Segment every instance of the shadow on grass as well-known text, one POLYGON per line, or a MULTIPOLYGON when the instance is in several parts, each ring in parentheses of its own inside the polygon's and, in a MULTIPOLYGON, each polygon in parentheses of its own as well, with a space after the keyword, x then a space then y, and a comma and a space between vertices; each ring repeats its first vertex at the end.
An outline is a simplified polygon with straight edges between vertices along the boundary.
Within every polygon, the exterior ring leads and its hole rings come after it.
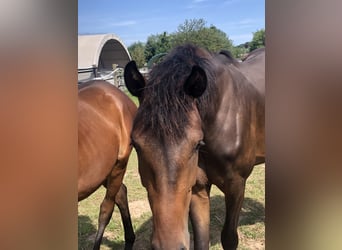
MULTIPOLYGON (((93 249, 93 247, 97 230, 97 228, 93 225, 91 220, 88 216, 80 215, 78 217, 78 250, 89 250, 93 249)), ((102 240, 102 241, 101 245, 105 245, 112 249, 124 249, 124 242, 122 241, 113 241, 104 236, 102 240)), ((108 228, 106 228, 105 233, 107 229, 108 231, 108 228)))
MULTIPOLYGON (((265 211, 265 209, 263 204, 255 200, 248 197, 245 197, 243 204, 241 213, 240 214, 239 225, 252 225, 259 222, 264 222, 265 216, 264 217, 265 211)), ((211 197, 211 220, 212 222, 216 220, 219 224, 223 225, 225 217, 225 201, 224 196, 216 195, 218 196, 215 196, 211 197)))
MULTIPOLYGON (((220 244, 221 242, 221 233, 225 219, 225 201, 224 196, 218 195, 211 197, 211 203, 210 214, 211 218, 210 227, 210 237, 211 245, 220 244)), ((239 219, 239 226, 252 225, 261 222, 263 223, 265 220, 265 210, 264 205, 256 200, 252 199, 248 197, 245 197, 239 219)))
MULTIPOLYGON (((222 244, 220 239, 225 217, 225 201, 222 195, 211 196, 211 203, 210 214, 211 218, 210 225, 210 237, 211 245, 222 244)), ((256 200, 246 197, 244 201, 242 210, 240 214, 239 226, 248 225, 253 225, 260 222, 263 223, 265 218, 264 213, 264 205, 256 200)), ((92 223, 90 218, 88 216, 80 215, 78 217, 78 250, 89 250, 93 248, 94 241, 97 229, 92 223)), ((152 227, 152 219, 148 213, 139 218, 144 221, 138 228, 135 228, 136 239, 133 248, 134 250, 149 249, 150 247, 150 243, 152 227)), ((105 245, 112 249, 124 249, 124 241, 116 241, 110 240, 104 236, 101 245, 105 245)), ((190 225, 191 240, 193 240, 191 227, 190 225)))
POLYGON ((144 222, 135 232, 136 237, 135 242, 133 246, 133 250, 151 249, 151 244, 152 224, 152 217, 150 216, 148 216, 144 222))
MULTIPOLYGON (((217 195, 211 197, 211 203, 210 214, 211 218, 210 225, 210 241, 212 246, 217 244, 221 244, 221 230, 222 230, 225 218, 225 201, 223 196, 217 195)), ((260 222, 264 222, 265 217, 264 214, 264 205, 256 200, 246 197, 244 201, 242 210, 240 214, 239 226, 248 225, 253 225, 260 222)), ((139 250, 144 249, 150 249, 150 244, 152 225, 152 219, 149 215, 145 220, 143 224, 135 231, 136 236, 136 240, 133 249, 139 250)), ((189 227, 191 235, 191 241, 193 241, 193 233, 189 222, 189 227)))

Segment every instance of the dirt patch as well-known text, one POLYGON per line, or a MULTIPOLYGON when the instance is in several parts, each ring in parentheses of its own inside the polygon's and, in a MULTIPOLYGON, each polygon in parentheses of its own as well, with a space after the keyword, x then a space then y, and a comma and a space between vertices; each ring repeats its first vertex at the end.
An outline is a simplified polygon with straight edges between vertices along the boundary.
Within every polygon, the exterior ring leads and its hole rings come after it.
POLYGON ((258 250, 263 250, 265 249, 265 245, 264 241, 257 240, 245 239, 244 240, 244 246, 249 249, 258 250))
POLYGON ((150 208, 149 204, 147 200, 137 200, 139 201, 134 201, 129 203, 129 205, 130 213, 132 218, 140 218, 144 213, 152 211, 150 209, 150 208))

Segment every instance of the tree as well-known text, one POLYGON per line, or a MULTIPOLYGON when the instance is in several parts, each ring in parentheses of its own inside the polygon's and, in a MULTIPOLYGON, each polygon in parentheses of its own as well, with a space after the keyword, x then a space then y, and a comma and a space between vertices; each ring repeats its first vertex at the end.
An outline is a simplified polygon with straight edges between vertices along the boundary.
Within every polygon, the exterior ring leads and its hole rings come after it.
POLYGON ((132 60, 136 61, 137 67, 139 68, 143 67, 146 61, 145 59, 145 55, 144 53, 145 49, 145 45, 141 42, 135 42, 137 43, 133 43, 130 47, 129 45, 128 50, 131 56, 132 60))
POLYGON ((249 45, 251 45, 250 46, 249 50, 252 51, 258 48, 265 47, 265 30, 263 29, 261 29, 253 33, 253 37, 252 40, 249 45))
POLYGON ((250 44, 250 42, 246 42, 241 44, 240 45, 234 46, 232 53, 233 54, 235 58, 242 58, 246 56, 249 52, 250 44))
POLYGON ((184 23, 178 26, 177 32, 172 34, 172 47, 174 47, 186 43, 192 43, 198 46, 203 47, 211 51, 216 52, 223 49, 228 50, 232 50, 233 48, 232 42, 223 31, 220 30, 213 25, 206 27, 206 23, 204 19, 192 19, 184 21, 184 23))
POLYGON ((201 29, 205 28, 206 24, 206 21, 202 18, 198 19, 186 19, 182 25, 181 23, 178 27, 178 28, 177 32, 182 33, 190 32, 195 31, 201 30, 201 29))
POLYGON ((168 53, 171 48, 171 39, 170 35, 167 34, 167 32, 163 32, 162 34, 152 35, 148 37, 145 48, 145 57, 147 62, 154 56, 161 53, 168 53))
POLYGON ((147 39, 145 47, 145 58, 147 63, 153 56, 163 53, 167 53, 173 48, 179 45, 187 43, 191 43, 196 45, 207 49, 213 52, 217 52, 221 50, 231 50, 234 54, 234 48, 231 41, 224 32, 219 29, 213 25, 206 26, 206 21, 203 19, 188 19, 184 21, 184 23, 179 25, 176 32, 169 34, 166 32, 161 33, 163 34, 150 35, 147 39))
POLYGON ((243 58, 247 53, 248 55, 249 50, 247 48, 240 46, 235 46, 232 51, 233 56, 236 58, 243 58))

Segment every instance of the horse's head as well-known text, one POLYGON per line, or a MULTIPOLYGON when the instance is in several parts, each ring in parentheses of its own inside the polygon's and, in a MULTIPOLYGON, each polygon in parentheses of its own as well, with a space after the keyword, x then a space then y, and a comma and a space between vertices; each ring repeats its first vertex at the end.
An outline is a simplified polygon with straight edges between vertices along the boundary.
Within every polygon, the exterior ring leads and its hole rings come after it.
POLYGON ((202 121, 196 103, 197 99, 205 92, 207 85, 207 77, 205 72, 200 66, 192 64, 187 67, 179 67, 176 75, 167 65, 161 66, 152 73, 147 83, 137 69, 134 61, 127 64, 124 74, 126 86, 131 93, 139 98, 140 104, 132 132, 132 143, 138 153, 139 169, 142 185, 147 189, 149 202, 152 210, 153 218, 152 249, 189 249, 188 218, 192 189, 196 182, 197 175, 199 147, 204 144, 203 140, 202 121), (184 71, 179 74, 179 70, 184 71))

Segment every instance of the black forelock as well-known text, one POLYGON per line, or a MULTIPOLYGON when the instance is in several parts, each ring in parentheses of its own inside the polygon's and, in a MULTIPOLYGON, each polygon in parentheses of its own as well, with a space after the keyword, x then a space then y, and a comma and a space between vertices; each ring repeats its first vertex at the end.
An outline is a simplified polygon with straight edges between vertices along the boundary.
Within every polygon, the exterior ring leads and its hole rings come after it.
POLYGON ((144 91, 142 99, 135 121, 135 127, 144 130, 148 129, 152 133, 160 140, 168 140, 172 142, 176 142, 180 138, 184 137, 184 129, 189 125, 189 118, 188 113, 193 107, 194 98, 185 93, 183 89, 183 85, 190 73, 193 66, 197 65, 203 68, 206 73, 208 81, 208 86, 206 92, 196 101, 200 112, 205 107, 210 107, 210 93, 214 87, 214 73, 210 62, 211 56, 208 52, 192 45, 186 45, 177 47, 172 51, 157 65, 151 70, 149 78, 144 91))

